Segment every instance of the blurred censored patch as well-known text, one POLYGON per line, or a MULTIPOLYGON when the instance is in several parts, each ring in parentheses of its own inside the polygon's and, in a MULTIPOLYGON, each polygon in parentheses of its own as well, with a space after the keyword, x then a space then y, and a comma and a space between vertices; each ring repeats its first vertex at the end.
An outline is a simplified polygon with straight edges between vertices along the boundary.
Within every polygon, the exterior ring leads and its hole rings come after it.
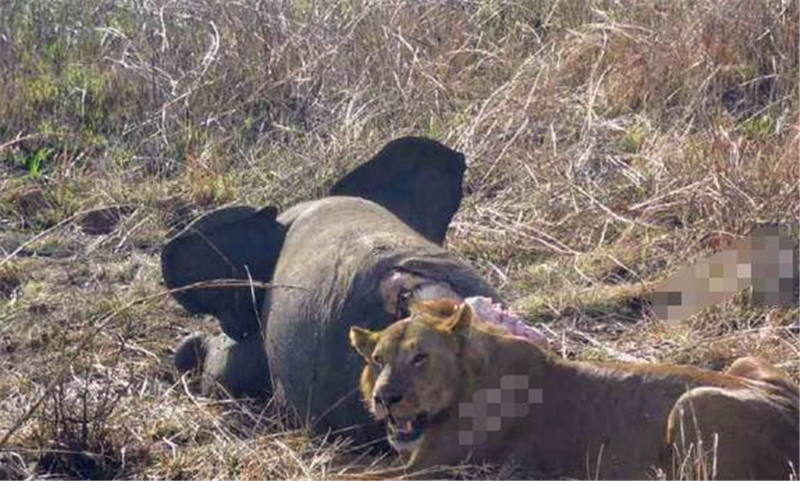
POLYGON ((753 301, 760 305, 791 307, 798 305, 798 270, 797 247, 789 237, 783 233, 778 225, 764 225, 756 228, 748 235, 740 239, 732 246, 698 262, 674 275, 656 286, 651 298, 654 313, 664 320, 682 320, 709 306, 722 302, 738 291, 753 287, 753 301))
POLYGON ((516 375, 509 374, 501 376, 499 388, 482 389, 476 390, 469 402, 459 403, 459 424, 458 441, 461 446, 475 446, 486 442, 488 433, 500 431, 504 423, 512 423, 516 419, 523 418, 529 415, 531 405, 542 403, 543 397, 542 390, 529 387, 529 376, 524 374, 516 375))

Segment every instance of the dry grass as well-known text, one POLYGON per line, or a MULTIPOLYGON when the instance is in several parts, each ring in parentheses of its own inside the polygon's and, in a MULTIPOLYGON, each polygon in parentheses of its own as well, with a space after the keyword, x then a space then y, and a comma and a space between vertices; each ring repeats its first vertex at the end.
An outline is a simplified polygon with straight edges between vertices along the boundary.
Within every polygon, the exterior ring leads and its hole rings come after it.
POLYGON ((95 478, 326 478, 376 461, 333 439, 312 438, 280 407, 258 402, 220 402, 193 396, 171 366, 170 355, 177 341, 191 330, 216 330, 215 322, 191 318, 163 293, 157 255, 165 238, 196 215, 229 202, 286 206, 321 195, 337 177, 395 137, 414 133, 435 138, 468 154, 467 197, 449 233, 448 247, 476 266, 527 318, 544 324, 557 348, 567 357, 681 362, 719 369, 741 354, 757 354, 784 367, 798 380, 798 310, 754 307, 746 293, 681 323, 658 322, 642 310, 641 296, 647 287, 760 221, 798 222, 798 0, 603 1, 595 0, 424 2, 341 0, 283 2, 10 0, 0 4, 0 371, 0 435, 9 435, 0 451, 0 479, 39 476, 95 478))

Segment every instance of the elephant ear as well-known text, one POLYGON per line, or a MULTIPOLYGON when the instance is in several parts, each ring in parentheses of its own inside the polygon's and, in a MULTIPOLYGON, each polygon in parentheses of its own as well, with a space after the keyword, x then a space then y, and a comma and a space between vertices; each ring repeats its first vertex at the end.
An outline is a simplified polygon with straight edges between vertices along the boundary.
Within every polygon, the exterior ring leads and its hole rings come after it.
MULTIPOLYGON (((209 213, 196 220, 181 233, 166 244, 161 253, 162 274, 168 289, 184 288, 203 281, 231 280, 268 282, 272 276, 284 238, 285 227, 276 220, 277 212, 273 206, 259 210, 244 205, 219 209, 209 213)), ((212 314, 218 319, 225 334, 237 341, 243 340, 259 332, 261 310, 265 294, 264 289, 242 286, 202 286, 172 293, 177 301, 190 312, 212 314)))
POLYGON ((373 158, 360 166, 338 181, 330 191, 331 195, 351 196, 364 198, 382 205, 430 241, 440 244, 444 241, 447 228, 461 201, 463 176, 466 166, 464 156, 434 140, 416 137, 405 137, 390 142, 373 158))

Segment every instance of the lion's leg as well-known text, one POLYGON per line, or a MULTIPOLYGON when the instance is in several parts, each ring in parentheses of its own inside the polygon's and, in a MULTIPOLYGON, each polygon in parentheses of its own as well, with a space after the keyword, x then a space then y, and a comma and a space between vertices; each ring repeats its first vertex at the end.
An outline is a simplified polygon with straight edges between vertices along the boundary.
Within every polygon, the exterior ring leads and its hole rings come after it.
POLYGON ((403 465, 362 473, 351 479, 450 479, 454 477, 455 469, 466 456, 452 439, 434 438, 436 439, 424 439, 422 445, 409 456, 401 454, 403 465))
POLYGON ((762 359, 754 357, 741 357, 734 362, 725 372, 727 374, 768 383, 778 388, 782 394, 791 398, 797 400, 800 395, 798 391, 798 386, 791 381, 787 374, 762 359))
POLYGON ((797 466, 797 425, 791 421, 781 407, 770 402, 760 393, 747 390, 730 390, 714 387, 699 387, 689 391, 678 400, 669 417, 667 440, 672 453, 672 463, 667 472, 668 476, 699 477, 706 479, 786 479, 797 466))
POLYGON ((410 480, 441 479, 448 479, 453 477, 451 471, 442 467, 423 469, 425 470, 416 470, 408 466, 400 466, 398 467, 388 468, 360 473, 356 474, 348 473, 344 475, 344 479, 363 480, 375 480, 398 479, 410 480))

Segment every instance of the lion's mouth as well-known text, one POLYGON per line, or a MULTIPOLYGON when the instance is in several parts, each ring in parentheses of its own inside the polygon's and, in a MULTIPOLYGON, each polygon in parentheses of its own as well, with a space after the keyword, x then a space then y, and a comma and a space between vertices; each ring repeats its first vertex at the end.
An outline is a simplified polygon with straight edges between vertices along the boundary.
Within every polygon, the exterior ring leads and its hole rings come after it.
POLYGON ((398 444, 403 444, 412 443, 420 438, 429 424, 429 417, 426 413, 422 413, 411 419, 399 419, 389 416, 387 422, 390 440, 398 444))

